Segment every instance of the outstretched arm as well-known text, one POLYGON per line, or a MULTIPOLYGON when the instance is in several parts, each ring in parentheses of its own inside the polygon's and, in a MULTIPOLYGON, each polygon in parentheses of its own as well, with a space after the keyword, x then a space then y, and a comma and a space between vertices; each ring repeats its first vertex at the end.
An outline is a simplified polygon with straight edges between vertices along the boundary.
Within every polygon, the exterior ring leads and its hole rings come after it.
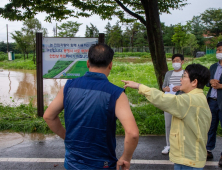
POLYGON ((125 132, 124 151, 117 163, 117 170, 119 170, 120 165, 121 166, 123 170, 125 170, 129 169, 130 165, 130 161, 132 158, 133 153, 138 143, 139 135, 139 131, 135 120, 130 108, 129 103, 129 102, 125 93, 122 93, 116 103, 116 107, 115 110, 116 116, 120 121, 124 128, 125 132))
POLYGON ((64 87, 62 87, 56 97, 51 103, 45 112, 43 116, 44 119, 48 125, 51 130, 63 139, 65 139, 65 135, 66 131, 64 127, 62 125, 60 120, 58 116, 61 111, 62 111, 64 107, 63 106, 63 91, 64 87))
POLYGON ((171 114, 172 115, 180 119, 182 119, 186 116, 187 110, 189 107, 190 102, 190 98, 188 94, 179 95, 165 94, 161 91, 157 89, 148 87, 144 85, 132 81, 128 81, 122 80, 125 84, 124 88, 128 87, 136 89, 138 89, 140 94, 144 95, 147 99, 148 100, 156 107, 171 114))

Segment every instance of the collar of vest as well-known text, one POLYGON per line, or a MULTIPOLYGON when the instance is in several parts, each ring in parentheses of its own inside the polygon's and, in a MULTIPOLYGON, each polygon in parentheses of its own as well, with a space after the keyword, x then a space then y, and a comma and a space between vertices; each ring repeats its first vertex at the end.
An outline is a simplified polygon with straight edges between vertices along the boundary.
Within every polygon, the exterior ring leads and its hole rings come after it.
POLYGON ((107 79, 106 75, 102 73, 94 72, 86 72, 84 76, 96 78, 103 79, 107 79))

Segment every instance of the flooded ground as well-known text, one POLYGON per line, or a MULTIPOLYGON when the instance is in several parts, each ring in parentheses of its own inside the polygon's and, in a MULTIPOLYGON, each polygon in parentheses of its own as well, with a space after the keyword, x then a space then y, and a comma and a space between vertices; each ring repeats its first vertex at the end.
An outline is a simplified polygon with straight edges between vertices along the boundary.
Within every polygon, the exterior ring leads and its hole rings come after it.
MULTIPOLYGON (((37 84, 36 71, 34 70, 23 70, 15 69, 17 70, 9 69, 0 69, 0 102, 4 105, 10 105, 10 106, 23 104, 27 104, 32 101, 32 104, 36 106, 37 96, 37 84)), ((49 105, 54 98, 57 94, 60 88, 65 84, 67 80, 65 79, 44 79, 43 81, 44 89, 43 87, 44 95, 44 105, 49 105)), ((128 57, 126 58, 114 58, 114 62, 136 63, 140 63, 151 62, 151 59, 146 58, 132 57, 128 57)), ((185 62, 191 61, 193 59, 191 58, 185 58, 185 62)), ((170 62, 172 58, 167 58, 167 61, 170 62)))
MULTIPOLYGON (((35 105, 36 105, 37 97, 37 82, 36 71, 34 70, 14 70, 0 69, 0 102, 4 105, 10 105, 10 106, 23 104, 27 104, 31 102, 35 105)), ((65 84, 67 80, 65 79, 44 79, 43 82, 44 103, 45 105, 49 105, 49 104, 57 94, 61 87, 65 84)))

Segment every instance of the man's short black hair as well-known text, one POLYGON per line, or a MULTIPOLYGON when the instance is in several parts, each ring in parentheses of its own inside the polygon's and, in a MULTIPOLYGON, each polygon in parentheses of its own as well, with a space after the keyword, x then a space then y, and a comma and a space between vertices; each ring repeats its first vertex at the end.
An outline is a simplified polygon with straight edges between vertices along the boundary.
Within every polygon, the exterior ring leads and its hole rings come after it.
POLYGON ((91 66, 100 67, 106 67, 112 62, 114 53, 112 49, 107 45, 105 44, 94 44, 96 45, 92 45, 89 49, 88 56, 89 62, 91 66))
POLYGON ((217 47, 222 46, 222 41, 218 43, 216 47, 219 48, 217 47))
POLYGON ((175 54, 172 56, 172 60, 176 57, 180 57, 181 61, 185 60, 184 59, 184 56, 181 54, 175 54))
POLYGON ((197 88, 199 88, 203 89, 205 85, 209 82, 210 78, 210 71, 206 67, 199 64, 192 64, 188 65, 185 69, 185 70, 188 74, 190 79, 190 82, 194 81, 196 78, 198 82, 197 83, 197 88))

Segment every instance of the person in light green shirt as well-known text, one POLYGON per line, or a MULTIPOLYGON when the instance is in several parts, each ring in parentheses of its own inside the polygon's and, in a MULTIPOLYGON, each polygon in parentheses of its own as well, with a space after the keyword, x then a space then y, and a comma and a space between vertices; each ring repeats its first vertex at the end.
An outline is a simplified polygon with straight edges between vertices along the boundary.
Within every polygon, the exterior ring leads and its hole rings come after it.
POLYGON ((172 118, 170 136, 170 153, 169 155, 170 159, 174 164, 174 170, 180 170, 184 169, 189 170, 201 170, 205 166, 207 155, 206 145, 207 141, 207 135, 210 127, 211 121, 211 113, 207 102, 206 97, 203 92, 204 86, 208 83, 210 78, 210 74, 209 70, 205 67, 199 64, 191 64, 186 67, 184 74, 183 73, 181 80, 181 85, 180 89, 185 93, 180 95, 165 94, 161 91, 155 88, 151 88, 141 84, 132 81, 128 81, 122 80, 125 84, 124 88, 130 87, 131 88, 137 89, 140 91, 137 93, 144 95, 153 105, 162 110, 171 114, 172 118))

